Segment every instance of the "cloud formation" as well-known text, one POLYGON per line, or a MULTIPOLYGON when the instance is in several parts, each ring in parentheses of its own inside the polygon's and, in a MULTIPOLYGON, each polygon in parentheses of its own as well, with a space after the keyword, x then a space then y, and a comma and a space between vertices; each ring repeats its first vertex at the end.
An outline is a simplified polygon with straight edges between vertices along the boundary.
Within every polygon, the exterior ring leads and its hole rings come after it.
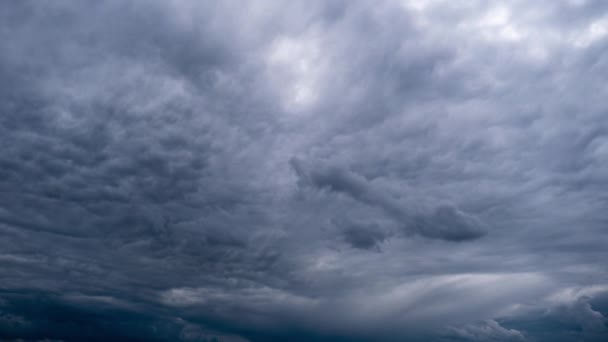
POLYGON ((298 159, 293 159, 291 164, 300 179, 300 183, 321 189, 325 188, 337 193, 341 193, 349 196, 356 200, 373 207, 377 207, 384 211, 388 216, 392 217, 403 227, 406 232, 414 232, 429 238, 435 238, 453 241, 459 241, 479 238, 485 234, 480 221, 476 218, 466 214, 451 206, 445 205, 440 205, 430 213, 415 213, 421 209, 407 208, 405 204, 394 198, 390 194, 377 189, 364 178, 352 172, 336 167, 330 167, 320 166, 307 170, 298 159))
POLYGON ((608 72, 608 5, 603 1, 471 1, 460 4, 438 0, 241 2, 136 1, 33 2, 0 3, 0 146, 0 341, 61 341, 604 341, 607 337, 608 293, 607 250, 608 130, 605 76, 608 72))

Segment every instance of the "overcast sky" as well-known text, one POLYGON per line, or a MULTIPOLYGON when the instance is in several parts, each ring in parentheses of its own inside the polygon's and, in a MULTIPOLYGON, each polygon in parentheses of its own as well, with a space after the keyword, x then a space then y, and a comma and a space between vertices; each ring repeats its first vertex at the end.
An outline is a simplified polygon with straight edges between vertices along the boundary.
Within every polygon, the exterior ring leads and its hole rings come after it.
POLYGON ((408 0, 396 1, 59 1, 0 1, 0 341, 185 341, 190 342, 339 341, 506 341, 531 342, 608 341, 608 0, 489 1, 408 0))

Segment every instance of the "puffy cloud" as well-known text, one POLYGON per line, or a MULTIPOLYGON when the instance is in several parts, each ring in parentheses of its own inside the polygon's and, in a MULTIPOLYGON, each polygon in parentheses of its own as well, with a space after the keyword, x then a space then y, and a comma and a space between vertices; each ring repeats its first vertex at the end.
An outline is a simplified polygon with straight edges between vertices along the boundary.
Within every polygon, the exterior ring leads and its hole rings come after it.
MULTIPOLYGON (((291 162, 302 184, 309 185, 322 189, 326 188, 332 191, 350 196, 354 199, 373 207, 378 207, 398 222, 406 232, 418 233, 426 237, 442 239, 452 241, 459 241, 479 238, 485 233, 481 222, 475 217, 462 212, 454 207, 446 205, 440 205, 430 214, 417 212, 423 210, 416 208, 407 208, 405 204, 396 199, 389 193, 376 188, 363 177, 352 172, 336 166, 313 166, 308 169, 298 159, 293 159, 291 162)), ((359 229, 352 229, 346 235, 360 241, 371 238, 370 232, 366 233, 359 229)), ((376 233, 377 237, 372 240, 383 239, 382 233, 376 233)), ((371 242, 361 242, 371 247, 376 244, 371 242)))
POLYGON ((365 249, 379 249, 379 244, 383 242, 387 237, 385 233, 379 230, 377 226, 370 226, 360 225, 355 223, 354 225, 351 225, 345 228, 343 232, 345 241, 349 243, 352 247, 356 248, 365 249))

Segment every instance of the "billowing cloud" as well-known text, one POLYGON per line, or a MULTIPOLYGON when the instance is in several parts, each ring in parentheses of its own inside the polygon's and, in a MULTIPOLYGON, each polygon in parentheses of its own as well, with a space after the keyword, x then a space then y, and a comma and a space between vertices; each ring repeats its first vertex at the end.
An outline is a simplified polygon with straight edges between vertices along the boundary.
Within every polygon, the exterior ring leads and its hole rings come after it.
MULTIPOLYGON (((429 213, 416 213, 421 209, 412 208, 392 197, 390 193, 377 189, 364 178, 350 171, 337 167, 318 166, 307 170, 298 159, 294 159, 290 162, 300 179, 301 183, 322 189, 326 188, 332 191, 350 196, 354 199, 370 206, 380 208, 388 215, 394 218, 403 228, 407 232, 417 233, 430 238, 436 238, 455 241, 459 241, 480 238, 484 233, 482 223, 475 217, 466 214, 451 206, 440 205, 429 213)), ((351 237, 358 234, 361 239, 363 234, 361 230, 351 230, 351 237)), ((380 239, 381 234, 375 239, 380 239)))
POLYGON ((505 341, 605 341, 608 335, 607 211, 608 151, 607 90, 608 5, 603 1, 471 1, 459 4, 438 0, 240 2, 156 1, 18 2, 0 4, 0 198, 0 340, 15 341, 505 341))

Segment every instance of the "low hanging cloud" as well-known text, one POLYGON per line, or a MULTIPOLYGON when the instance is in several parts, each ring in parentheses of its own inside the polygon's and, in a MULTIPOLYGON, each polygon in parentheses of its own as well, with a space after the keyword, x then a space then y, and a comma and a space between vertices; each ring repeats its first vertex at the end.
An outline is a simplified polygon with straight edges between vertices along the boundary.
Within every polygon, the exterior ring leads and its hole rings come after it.
POLYGON ((521 332, 514 329, 507 329, 503 327, 497 322, 493 320, 488 320, 477 323, 460 328, 451 328, 445 336, 439 339, 439 341, 484 341, 519 342, 530 341, 521 332))
MULTIPOLYGON (((301 184, 315 187, 319 189, 326 189, 349 196, 356 200, 371 206, 380 208, 386 214, 398 222, 406 233, 415 233, 430 238, 452 241, 460 241, 477 239, 485 234, 483 225, 478 218, 467 214, 449 205, 440 205, 429 213, 417 213, 428 210, 417 208, 407 208, 406 204, 402 203, 387 192, 377 188, 363 177, 341 167, 320 165, 306 166, 299 159, 292 159, 291 164, 298 176, 301 184)), ((366 233, 359 229, 351 229, 349 236, 358 240, 360 245, 375 245, 375 242, 364 242, 365 239, 382 239, 382 233, 378 233, 377 237, 372 238, 371 232, 366 233)))
POLYGON ((353 223, 344 228, 343 234, 345 241, 355 248, 364 249, 378 249, 381 243, 388 238, 387 234, 379 229, 379 227, 372 225, 362 225, 353 223))

